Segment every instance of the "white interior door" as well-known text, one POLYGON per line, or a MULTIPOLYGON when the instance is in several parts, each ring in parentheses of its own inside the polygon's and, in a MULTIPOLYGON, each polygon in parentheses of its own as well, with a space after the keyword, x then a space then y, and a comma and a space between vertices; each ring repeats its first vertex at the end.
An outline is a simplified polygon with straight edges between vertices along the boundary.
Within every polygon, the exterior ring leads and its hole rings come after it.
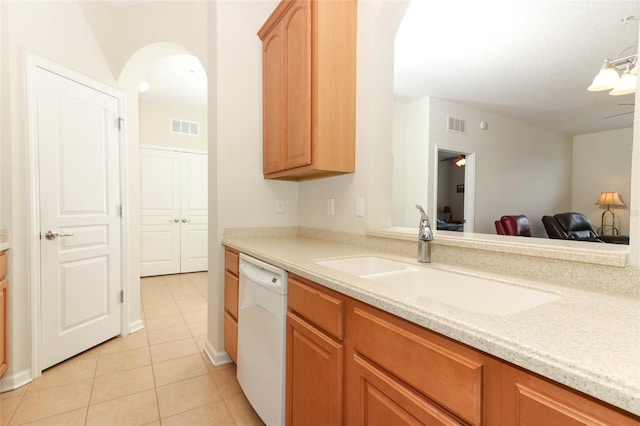
POLYGON ((150 148, 140 148, 141 202, 141 276, 148 276, 203 271, 208 269, 208 214, 207 195, 208 167, 206 154, 181 152, 150 148))
POLYGON ((181 153, 182 170, 181 183, 182 188, 181 195, 181 272, 188 272, 203 271, 208 269, 208 197, 207 191, 208 173, 207 155, 192 153, 181 153))
POLYGON ((141 276, 172 274, 180 272, 180 252, 181 248, 180 235, 181 226, 180 195, 181 190, 180 181, 180 170, 182 165, 179 157, 176 152, 152 149, 140 148, 140 176, 141 184, 140 193, 141 237, 141 276))
POLYGON ((119 334, 121 330, 121 255, 120 178, 118 122, 119 103, 115 97, 38 67, 35 72, 40 216, 41 300, 41 341, 42 369, 49 367, 119 334))

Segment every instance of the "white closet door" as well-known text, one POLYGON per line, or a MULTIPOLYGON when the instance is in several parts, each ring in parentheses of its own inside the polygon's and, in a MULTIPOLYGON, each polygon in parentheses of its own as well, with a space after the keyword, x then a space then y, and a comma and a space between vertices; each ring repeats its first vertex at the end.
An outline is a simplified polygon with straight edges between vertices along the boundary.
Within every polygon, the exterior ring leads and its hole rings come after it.
POLYGON ((141 238, 141 276, 147 276, 180 273, 180 253, 181 249, 180 234, 181 223, 180 206, 181 189, 180 184, 181 163, 179 153, 168 151, 140 148, 140 179, 141 183, 140 194, 141 238))
POLYGON ((207 193, 208 173, 207 154, 182 153, 181 159, 182 165, 181 188, 181 272, 188 272, 203 271, 208 269, 208 200, 207 193))

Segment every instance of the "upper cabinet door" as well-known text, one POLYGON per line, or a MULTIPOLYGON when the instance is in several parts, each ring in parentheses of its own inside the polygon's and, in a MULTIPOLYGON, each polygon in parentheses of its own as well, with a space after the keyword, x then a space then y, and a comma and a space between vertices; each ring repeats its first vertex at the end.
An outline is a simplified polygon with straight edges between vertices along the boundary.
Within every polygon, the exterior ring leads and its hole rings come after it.
POLYGON ((263 42, 263 162, 263 170, 265 174, 276 172, 283 170, 284 135, 282 118, 283 114, 281 107, 284 92, 282 86, 283 82, 282 61, 283 39, 281 33, 281 26, 276 26, 263 42))
POLYGON ((286 120, 286 138, 284 158, 284 169, 290 169, 311 164, 310 118, 311 114, 311 68, 310 45, 311 40, 309 7, 307 1, 298 1, 283 18, 283 33, 285 40, 284 49, 286 90, 284 94, 285 98, 286 120))
POLYGON ((263 161, 265 178, 284 179, 301 179, 355 172, 355 114, 356 0, 327 1, 307 0, 283 0, 257 33, 263 42, 263 161))

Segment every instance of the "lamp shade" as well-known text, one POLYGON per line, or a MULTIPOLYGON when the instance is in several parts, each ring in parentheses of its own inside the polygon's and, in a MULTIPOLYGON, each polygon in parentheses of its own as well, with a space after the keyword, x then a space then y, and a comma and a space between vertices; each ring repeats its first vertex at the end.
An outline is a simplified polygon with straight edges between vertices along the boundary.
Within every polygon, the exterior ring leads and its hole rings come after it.
POLYGON ((618 83, 614 88, 609 94, 615 96, 629 94, 636 92, 637 78, 637 74, 632 73, 628 65, 626 69, 621 77, 618 83))
POLYGON ((588 87, 587 91, 596 91, 609 90, 614 88, 618 84, 620 80, 620 76, 615 68, 610 64, 608 60, 605 60, 605 63, 603 67, 593 80, 592 84, 588 87))
POLYGON ((599 197, 595 204, 598 205, 617 205, 624 206, 624 204, 620 198, 618 192, 602 192, 599 197))
POLYGON ((443 213, 451 213, 452 211, 450 207, 451 206, 444 206, 443 211, 443 213))

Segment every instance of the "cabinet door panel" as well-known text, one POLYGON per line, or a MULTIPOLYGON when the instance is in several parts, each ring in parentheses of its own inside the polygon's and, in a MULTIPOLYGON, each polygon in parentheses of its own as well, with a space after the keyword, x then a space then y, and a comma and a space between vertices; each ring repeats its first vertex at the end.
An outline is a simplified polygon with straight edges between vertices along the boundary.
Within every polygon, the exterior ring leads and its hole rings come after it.
POLYGON ((500 409, 506 424, 515 424, 521 426, 555 425, 570 426, 640 426, 640 418, 621 411, 580 393, 520 369, 505 366, 503 377, 503 405, 500 409))
POLYGON ((284 163, 284 168, 289 169, 310 164, 311 160, 310 120, 311 114, 311 65, 310 46, 311 34, 309 5, 306 0, 298 0, 283 19, 283 29, 285 40, 284 46, 286 91, 285 96, 286 122, 286 143, 284 163))
POLYGON ((237 353, 238 331, 238 323, 229 313, 225 311, 224 316, 224 345, 225 349, 234 363, 237 363, 237 353))
POLYGON ((389 425, 400 426, 405 425, 456 426, 462 424, 423 397, 380 370, 356 354, 354 360, 354 372, 357 378, 358 384, 357 388, 359 404, 359 419, 358 424, 364 426, 384 426, 389 425))
POLYGON ((325 335, 293 314, 287 313, 287 337, 286 378, 287 382, 286 423, 289 426, 325 425, 329 426, 342 424, 343 408, 343 346, 325 335))
POLYGON ((263 43, 263 160, 263 170, 265 174, 283 170, 282 156, 284 151, 282 119, 283 114, 282 105, 283 93, 282 58, 283 40, 281 34, 280 26, 277 26, 263 43))

